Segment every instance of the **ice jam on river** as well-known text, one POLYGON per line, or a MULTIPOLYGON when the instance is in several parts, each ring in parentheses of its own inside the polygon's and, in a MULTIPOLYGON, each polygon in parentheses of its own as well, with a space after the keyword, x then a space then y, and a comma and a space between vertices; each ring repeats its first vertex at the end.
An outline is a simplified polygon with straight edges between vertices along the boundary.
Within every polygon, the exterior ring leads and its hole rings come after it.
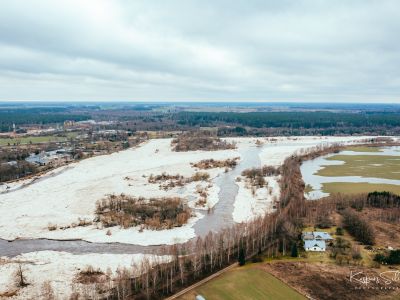
POLYGON ((102 156, 87 159, 52 172, 52 176, 47 176, 32 182, 28 180, 14 183, 9 191, 0 193, 0 238, 9 240, 20 239, 44 239, 64 240, 79 239, 92 242, 105 243, 124 243, 145 246, 185 242, 199 234, 206 234, 210 229, 215 231, 234 222, 243 222, 273 209, 272 203, 279 195, 278 177, 265 178, 269 188, 257 190, 254 194, 239 178, 243 169, 265 165, 280 166, 286 157, 304 149, 323 144, 336 143, 351 143, 357 140, 363 140, 367 137, 285 137, 283 138, 258 138, 258 144, 256 138, 233 138, 228 140, 236 143, 237 148, 232 150, 177 152, 171 151, 171 139, 153 139, 136 148, 102 156), (185 225, 171 229, 157 230, 141 229, 136 227, 123 229, 119 226, 105 228, 98 222, 94 222, 95 216, 96 202, 108 194, 122 194, 138 197, 180 197, 187 200, 189 206, 193 208, 194 214, 185 225), (186 177, 192 176, 197 170, 190 164, 206 159, 222 160, 236 157, 240 158, 238 165, 232 171, 221 168, 207 169, 211 180, 206 183, 190 183, 183 187, 177 187, 166 190, 160 189, 158 185, 149 183, 147 178, 152 174, 180 174, 186 177), (196 207, 198 184, 207 185, 207 203, 201 207, 196 207), (213 208, 210 213, 206 212, 213 208))

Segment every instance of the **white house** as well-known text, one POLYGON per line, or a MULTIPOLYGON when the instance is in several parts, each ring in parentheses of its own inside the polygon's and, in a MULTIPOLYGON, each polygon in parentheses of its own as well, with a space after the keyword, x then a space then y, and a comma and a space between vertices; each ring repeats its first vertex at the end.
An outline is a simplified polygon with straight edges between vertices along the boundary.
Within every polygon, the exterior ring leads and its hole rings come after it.
POLYGON ((326 251, 326 245, 325 241, 319 240, 305 240, 304 243, 305 243, 304 247, 306 251, 309 251, 322 252, 326 251))
POLYGON ((333 240, 332 236, 329 233, 325 232, 315 231, 313 232, 303 232, 302 237, 302 238, 304 242, 304 247, 306 251, 326 251, 326 242, 333 240))

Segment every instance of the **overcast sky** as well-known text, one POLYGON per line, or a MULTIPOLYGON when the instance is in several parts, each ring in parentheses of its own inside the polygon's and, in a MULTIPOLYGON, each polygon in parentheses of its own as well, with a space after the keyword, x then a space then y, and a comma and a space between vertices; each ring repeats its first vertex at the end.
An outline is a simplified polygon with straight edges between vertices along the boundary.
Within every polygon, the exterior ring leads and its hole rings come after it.
POLYGON ((320 1, 212 0, 195 1, 151 0, 109 0, 0 0, 0 100, 123 100, 152 101, 242 101, 400 102, 400 0, 320 1))

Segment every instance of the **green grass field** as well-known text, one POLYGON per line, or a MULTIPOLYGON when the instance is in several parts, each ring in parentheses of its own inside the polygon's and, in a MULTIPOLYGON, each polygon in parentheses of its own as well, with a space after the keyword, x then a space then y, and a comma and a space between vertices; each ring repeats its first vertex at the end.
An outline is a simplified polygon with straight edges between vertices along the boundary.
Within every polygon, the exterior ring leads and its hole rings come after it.
POLYGON ((344 150, 348 151, 361 152, 379 152, 383 151, 378 147, 368 146, 349 146, 344 149, 344 150))
POLYGON ((54 142, 61 142, 65 141, 70 138, 75 138, 77 135, 77 133, 71 132, 72 133, 67 133, 67 137, 61 137, 53 135, 47 136, 29 136, 25 137, 9 138, 0 138, 0 146, 7 146, 8 144, 12 145, 17 144, 41 143, 54 142))
POLYGON ((391 179, 395 179, 400 180, 400 156, 372 155, 339 155, 341 154, 327 158, 327 160, 338 160, 346 162, 342 165, 329 165, 317 172, 317 175, 330 177, 341 176, 352 176, 371 177, 391 179))
POLYGON ((306 299, 306 298, 284 283, 267 272, 250 265, 244 267, 236 268, 214 279, 193 291, 186 294, 178 299, 185 300, 193 300, 196 295, 200 294, 208 300, 240 300, 244 299, 261 300, 269 300, 306 299))
POLYGON ((339 182, 334 182, 330 183, 322 183, 322 191, 326 193, 334 194, 335 193, 354 194, 365 193, 377 191, 386 191, 394 193, 400 195, 400 185, 382 184, 359 183, 339 182))

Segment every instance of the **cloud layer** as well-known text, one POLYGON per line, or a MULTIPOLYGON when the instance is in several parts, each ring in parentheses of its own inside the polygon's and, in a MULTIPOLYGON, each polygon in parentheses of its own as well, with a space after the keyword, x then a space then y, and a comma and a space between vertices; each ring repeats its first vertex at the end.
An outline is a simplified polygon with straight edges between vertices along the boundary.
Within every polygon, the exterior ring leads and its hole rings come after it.
POLYGON ((223 101, 309 101, 400 102, 400 3, 396 1, 344 1, 258 1, 200 1, 58 0, 15 0, 0 2, 0 100, 95 100, 190 101, 194 100, 223 101))

